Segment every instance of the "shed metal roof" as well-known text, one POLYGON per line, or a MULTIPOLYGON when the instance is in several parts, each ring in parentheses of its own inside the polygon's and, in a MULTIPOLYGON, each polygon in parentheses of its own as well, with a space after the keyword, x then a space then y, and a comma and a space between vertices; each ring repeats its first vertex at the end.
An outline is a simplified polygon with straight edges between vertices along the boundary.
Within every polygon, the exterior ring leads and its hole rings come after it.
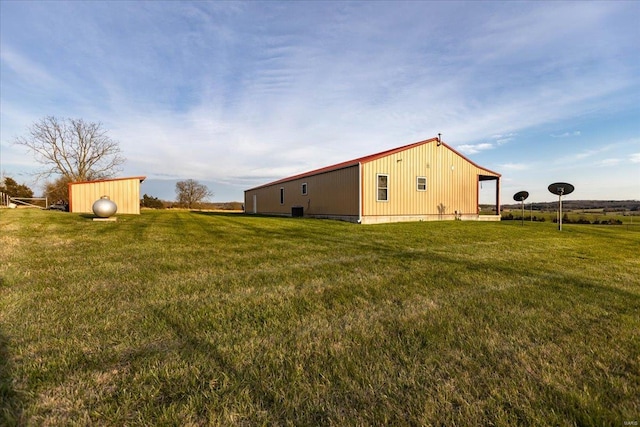
POLYGON ((146 176, 136 176, 132 177, 110 178, 108 178, 89 181, 82 181, 72 182, 68 185, 83 184, 91 183, 106 182, 125 180, 130 180, 137 179, 141 182, 143 182, 146 178, 146 176))

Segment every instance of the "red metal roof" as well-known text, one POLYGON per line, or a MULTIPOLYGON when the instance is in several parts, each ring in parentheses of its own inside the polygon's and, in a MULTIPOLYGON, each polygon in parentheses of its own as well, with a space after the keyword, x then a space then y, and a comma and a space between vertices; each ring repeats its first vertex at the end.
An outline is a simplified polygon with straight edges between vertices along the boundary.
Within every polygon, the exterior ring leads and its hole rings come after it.
POLYGON ((91 181, 82 181, 72 182, 68 185, 83 184, 89 183, 106 182, 124 180, 138 179, 141 182, 145 180, 147 176, 137 176, 133 177, 111 178, 100 179, 91 181))
MULTIPOLYGON (((422 145, 434 142, 438 142, 438 137, 436 137, 381 152, 340 163, 306 172, 261 185, 245 191, 249 191, 303 178, 354 166, 363 163, 369 162, 400 152, 422 145)), ((478 165, 454 149, 443 142, 440 143, 464 159, 478 168, 500 177, 501 175, 478 165)))

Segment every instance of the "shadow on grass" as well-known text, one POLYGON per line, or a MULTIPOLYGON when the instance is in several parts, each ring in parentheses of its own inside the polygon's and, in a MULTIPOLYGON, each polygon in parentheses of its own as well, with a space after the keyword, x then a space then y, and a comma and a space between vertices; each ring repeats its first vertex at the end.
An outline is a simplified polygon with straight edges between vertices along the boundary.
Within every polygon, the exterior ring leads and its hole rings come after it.
POLYGON ((251 219, 290 219, 297 220, 303 218, 294 218, 288 215, 282 215, 256 214, 241 212, 231 212, 209 211, 203 211, 191 210, 190 213, 206 216, 225 218, 229 218, 244 219, 244 220, 251 219))
MULTIPOLYGON (((198 211, 191 211, 195 214, 222 220, 227 224, 231 224, 252 234, 278 240, 278 237, 288 239, 295 237, 311 237, 309 234, 315 235, 314 230, 310 227, 312 218, 294 218, 283 216, 255 214, 233 213, 198 211), (300 226, 303 222, 305 226, 300 226)), ((313 221, 319 221, 314 218, 313 221)), ((323 233, 316 233, 321 235, 323 233)))
POLYGON ((208 216, 227 217, 259 217, 264 215, 252 214, 250 215, 246 213, 237 211, 228 212, 216 211, 206 211, 192 210, 189 212, 196 214, 208 216))
POLYGON ((13 387, 12 372, 12 365, 10 361, 8 350, 8 339, 0 332, 0 425, 5 426, 16 426, 22 424, 21 415, 21 406, 16 392, 13 387))

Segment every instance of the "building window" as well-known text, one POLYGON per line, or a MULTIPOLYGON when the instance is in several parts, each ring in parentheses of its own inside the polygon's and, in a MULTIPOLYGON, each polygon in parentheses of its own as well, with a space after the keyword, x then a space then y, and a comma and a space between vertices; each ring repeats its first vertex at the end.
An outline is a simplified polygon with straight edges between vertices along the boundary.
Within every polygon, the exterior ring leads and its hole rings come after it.
POLYGON ((284 203, 284 188, 282 188, 284 187, 280 188, 280 204, 283 205, 284 203))
POLYGON ((307 183, 302 183, 301 188, 301 194, 303 195, 307 195, 307 183))
POLYGON ((388 175, 378 174, 377 177, 377 201, 388 201, 388 175))
POLYGON ((427 181, 426 177, 417 177, 417 191, 426 191, 427 189, 427 181))

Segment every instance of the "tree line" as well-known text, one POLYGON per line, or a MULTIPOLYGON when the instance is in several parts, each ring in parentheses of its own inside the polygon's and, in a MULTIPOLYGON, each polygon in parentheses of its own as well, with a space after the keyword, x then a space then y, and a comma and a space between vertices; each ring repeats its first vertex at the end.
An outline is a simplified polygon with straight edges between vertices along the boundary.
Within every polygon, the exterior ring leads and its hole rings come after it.
MULTIPOLYGON (((213 193, 204 185, 195 180, 190 179, 185 181, 179 181, 176 185, 176 193, 177 195, 175 203, 164 201, 150 195, 144 194, 140 202, 140 206, 155 209, 162 209, 169 207, 198 208, 205 204, 208 198, 213 196, 213 193)), ((15 198, 34 198, 34 191, 26 184, 19 184, 13 177, 5 176, 0 181, 0 192, 15 198)), ((60 201, 68 203, 68 192, 66 184, 62 185, 62 179, 54 183, 48 183, 45 188, 43 196, 52 202, 56 202, 60 201)))
MULTIPOLYGON (((567 213, 564 213, 561 221, 565 224, 583 224, 606 225, 622 225, 623 223, 620 219, 614 218, 610 218, 602 220, 596 218, 592 221, 586 218, 586 216, 582 215, 577 218, 571 218, 567 213)), ((520 215, 514 215, 510 211, 510 213, 502 215, 501 220, 507 220, 522 221, 520 220, 538 222, 545 222, 548 220, 543 216, 538 217, 537 215, 529 216, 525 215, 524 218, 520 215)), ((551 222, 556 223, 558 222, 557 217, 551 219, 551 222)))
MULTIPOLYGON (((570 210, 578 210, 601 209, 608 212, 640 211, 640 200, 563 200, 563 208, 570 210)), ((549 211, 557 209, 558 201, 552 202, 539 202, 529 203, 525 202, 526 209, 532 209, 538 211, 549 211)), ((519 204, 506 204, 502 205, 502 208, 509 209, 520 209, 521 205, 519 204)))

